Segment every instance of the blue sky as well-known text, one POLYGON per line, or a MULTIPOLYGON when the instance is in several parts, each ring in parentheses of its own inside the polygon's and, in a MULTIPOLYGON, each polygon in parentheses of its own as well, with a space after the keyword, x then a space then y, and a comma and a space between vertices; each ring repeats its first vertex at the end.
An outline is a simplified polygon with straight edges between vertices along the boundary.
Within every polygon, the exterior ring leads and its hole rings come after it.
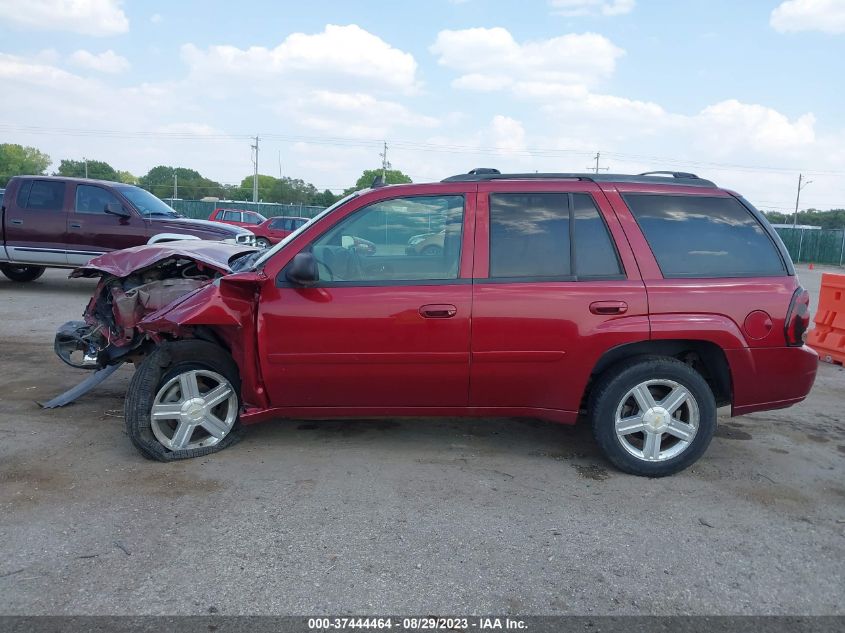
POLYGON ((260 172, 304 178, 321 187, 339 189, 350 185, 362 169, 377 165, 380 140, 388 141, 390 162, 417 180, 431 180, 482 165, 511 170, 581 171, 599 150, 613 172, 676 168, 695 172, 741 191, 763 208, 790 208, 799 169, 813 181, 802 194, 802 206, 845 207, 845 72, 845 0, 654 1, 644 0, 430 0, 426 2, 187 2, 79 0, 72 5, 58 0, 0 1, 0 76, 4 95, 0 103, 0 127, 5 141, 35 145, 58 159, 89 157, 141 174, 160 163, 187 166, 222 182, 237 182, 252 170, 248 134, 261 134, 260 172))

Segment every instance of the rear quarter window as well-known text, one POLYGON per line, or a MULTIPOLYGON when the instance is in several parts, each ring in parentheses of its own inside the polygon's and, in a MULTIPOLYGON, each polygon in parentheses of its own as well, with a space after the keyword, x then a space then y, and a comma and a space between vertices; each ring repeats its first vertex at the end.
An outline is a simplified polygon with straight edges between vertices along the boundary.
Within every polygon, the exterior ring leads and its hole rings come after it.
POLYGON ((624 194, 623 198, 631 211, 650 246, 664 277, 669 278, 770 276, 787 274, 784 263, 772 240, 754 216, 735 198, 678 195, 624 194))

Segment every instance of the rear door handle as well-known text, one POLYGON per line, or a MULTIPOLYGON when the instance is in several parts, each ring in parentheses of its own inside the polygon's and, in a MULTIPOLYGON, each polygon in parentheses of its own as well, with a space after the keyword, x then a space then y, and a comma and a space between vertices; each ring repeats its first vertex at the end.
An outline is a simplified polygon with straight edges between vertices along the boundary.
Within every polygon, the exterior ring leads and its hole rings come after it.
POLYGON ((597 301, 590 304, 589 308, 591 313, 598 315, 612 315, 623 314, 627 312, 628 306, 626 302, 622 301, 597 301))
POLYGON ((23 220, 19 219, 10 219, 11 223, 17 225, 21 225, 23 224, 23 220))
POLYGON ((81 224, 77 223, 72 223, 68 226, 71 228, 75 228, 77 229, 81 228, 81 224))
POLYGON ((455 316, 457 312, 456 306, 449 304, 429 304, 420 307, 419 312, 423 318, 437 319, 450 318, 455 316))

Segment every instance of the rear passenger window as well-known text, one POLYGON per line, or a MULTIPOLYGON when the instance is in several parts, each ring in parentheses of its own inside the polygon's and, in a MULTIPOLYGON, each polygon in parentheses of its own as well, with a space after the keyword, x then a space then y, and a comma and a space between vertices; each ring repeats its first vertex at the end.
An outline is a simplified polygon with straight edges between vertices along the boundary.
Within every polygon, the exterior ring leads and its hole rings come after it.
POLYGON ((600 277, 619 277, 622 273, 617 253, 607 227, 596 206, 591 196, 587 194, 572 194, 574 226, 575 262, 575 271, 579 279, 586 279, 600 277))
POLYGON ((535 277, 554 278, 571 276, 570 253, 570 223, 569 195, 557 193, 503 193, 490 195, 490 278, 514 278, 535 277))
POLYGON ((650 246, 664 277, 732 277, 780 275, 785 273, 784 264, 771 239, 760 224, 740 202, 733 198, 670 195, 626 194, 624 199, 636 219, 650 246))
POLYGON ((522 278, 539 279, 574 279, 617 278, 623 275, 618 257, 608 230, 590 194, 548 193, 504 193, 490 195, 490 277, 504 279, 522 278))
POLYGON ((65 187, 65 182, 34 180, 32 183, 26 205, 27 209, 48 210, 61 210, 63 207, 65 187))
POLYGON ((26 208, 28 198, 32 184, 32 181, 25 181, 20 187, 16 199, 16 204, 18 208, 26 208))

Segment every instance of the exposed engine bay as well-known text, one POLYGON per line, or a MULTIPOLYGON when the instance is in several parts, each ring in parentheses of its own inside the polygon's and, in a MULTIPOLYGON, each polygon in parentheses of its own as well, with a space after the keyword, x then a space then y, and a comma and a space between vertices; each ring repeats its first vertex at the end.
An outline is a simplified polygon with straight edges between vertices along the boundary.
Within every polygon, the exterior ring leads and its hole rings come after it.
POLYGON ((108 365, 129 360, 132 353, 142 345, 148 337, 136 327, 145 317, 185 297, 223 275, 222 271, 191 259, 174 256, 124 277, 104 274, 83 315, 84 320, 67 322, 57 330, 54 346, 57 355, 67 364, 81 369, 100 369, 108 365))

